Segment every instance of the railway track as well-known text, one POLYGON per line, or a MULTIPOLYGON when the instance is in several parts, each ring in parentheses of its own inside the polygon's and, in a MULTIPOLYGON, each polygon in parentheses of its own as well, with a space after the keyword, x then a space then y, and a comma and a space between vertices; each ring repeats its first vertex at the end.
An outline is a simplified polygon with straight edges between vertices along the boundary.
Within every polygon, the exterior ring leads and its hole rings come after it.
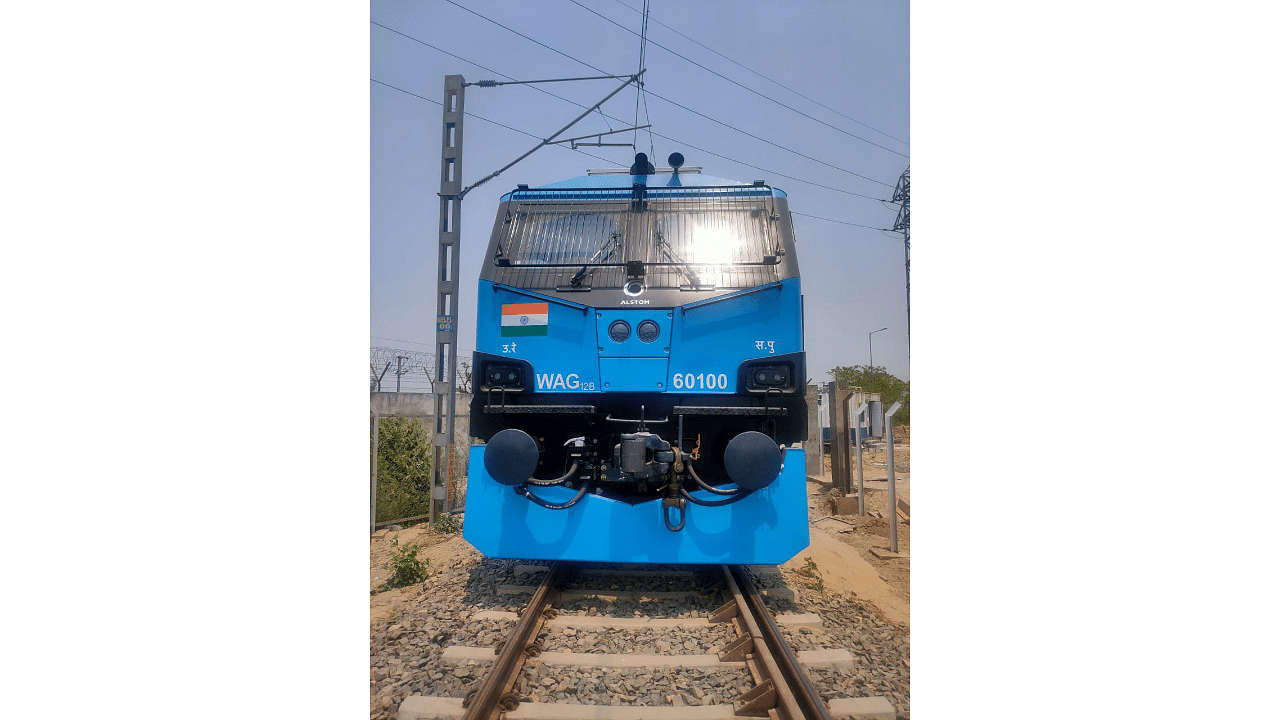
POLYGON ((456 645, 446 648, 439 658, 462 677, 476 677, 464 690, 465 698, 410 695, 398 706, 398 720, 453 718, 476 720, 598 719, 605 720, 698 720, 704 718, 766 717, 790 720, 829 718, 896 718, 893 706, 885 697, 822 699, 806 669, 852 666, 849 649, 792 650, 781 628, 821 628, 822 619, 809 613, 781 613, 775 620, 763 595, 788 596, 789 589, 758 590, 743 566, 720 566, 676 570, 616 569, 561 562, 553 566, 520 566, 518 576, 531 584, 506 584, 497 589, 504 595, 530 597, 520 613, 478 610, 472 621, 505 623, 510 627, 499 648, 456 645))

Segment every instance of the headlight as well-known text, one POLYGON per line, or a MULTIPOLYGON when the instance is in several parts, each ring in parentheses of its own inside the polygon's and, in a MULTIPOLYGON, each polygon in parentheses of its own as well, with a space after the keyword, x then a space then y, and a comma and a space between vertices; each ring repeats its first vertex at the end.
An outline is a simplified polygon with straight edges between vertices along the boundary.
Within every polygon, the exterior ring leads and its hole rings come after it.
POLYGON ((644 320, 637 326, 637 335, 642 342, 650 343, 656 340, 660 333, 660 329, 657 323, 651 320, 644 320))
POLYGON ((610 337, 614 342, 619 343, 625 342, 630 337, 631 331, 630 325, 626 322, 622 320, 615 320, 609 327, 608 332, 610 337))
POLYGON ((762 357, 744 361, 737 368, 737 387, 739 393, 793 395, 804 391, 805 375, 805 357, 803 351, 769 357, 762 357))
POLYGON ((504 364, 490 364, 486 367, 484 376, 486 380, 486 384, 491 387, 517 387, 521 385, 521 373, 520 366, 504 364))
POLYGON ((770 365, 766 366, 756 366, 751 369, 751 384, 753 388, 760 388, 764 389, 771 388, 788 389, 791 384, 791 368, 787 365, 770 365))

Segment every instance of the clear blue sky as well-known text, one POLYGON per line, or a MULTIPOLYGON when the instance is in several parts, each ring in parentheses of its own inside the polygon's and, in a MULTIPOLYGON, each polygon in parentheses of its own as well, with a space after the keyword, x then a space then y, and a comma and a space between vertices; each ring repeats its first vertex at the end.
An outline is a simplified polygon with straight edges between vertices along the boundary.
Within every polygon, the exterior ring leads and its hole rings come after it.
MULTIPOLYGON (((874 336, 874 360, 895 375, 909 379, 904 249, 901 234, 889 233, 899 209, 886 202, 910 161, 909 4, 904 2, 798 2, 653 0, 650 13, 640 125, 651 124, 635 141, 660 166, 674 150, 707 174, 743 181, 763 180, 788 192, 796 226, 805 297, 808 374, 817 383, 827 382, 832 366, 868 363, 868 332, 888 327, 874 336)), ((460 73, 467 80, 532 80, 635 73, 640 63, 641 0, 452 3, 433 0, 426 2, 373 2, 370 15, 371 345, 432 352, 443 76, 460 73)), ((467 89, 463 181, 466 186, 504 166, 581 114, 582 109, 545 91, 590 107, 620 84, 617 80, 467 89)), ((632 148, 582 148, 546 147, 465 196, 462 222, 460 360, 474 348, 475 283, 499 196, 521 183, 538 185, 584 174, 588 169, 631 164, 632 148)), ((636 125, 637 92, 629 87, 560 137, 573 137, 636 125)), ((424 390, 421 373, 403 378, 403 389, 424 390)), ((632 132, 610 140, 630 143, 632 132)))

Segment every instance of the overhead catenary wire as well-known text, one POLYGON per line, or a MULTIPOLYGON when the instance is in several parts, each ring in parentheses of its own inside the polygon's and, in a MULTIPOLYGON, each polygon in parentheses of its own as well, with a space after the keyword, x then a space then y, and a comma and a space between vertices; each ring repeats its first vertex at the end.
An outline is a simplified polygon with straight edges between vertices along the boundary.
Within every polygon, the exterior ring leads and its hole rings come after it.
MULTIPOLYGON (((371 24, 380 27, 403 37, 490 73, 506 78, 509 82, 481 81, 466 84, 487 87, 514 84, 530 86, 542 83, 574 80, 601 79, 607 78, 620 79, 628 76, 602 76, 594 78, 571 78, 552 80, 518 81, 513 77, 469 59, 443 49, 400 31, 372 20, 371 24)), ((585 105, 539 87, 531 87, 536 91, 586 110, 585 105)), ((439 105, 439 101, 427 98, 380 81, 373 81, 429 101, 439 105)), ((497 122, 480 118, 488 122, 537 138, 537 135, 514 129, 497 122)), ((582 153, 611 164, 621 166, 625 164, 588 154, 582 153)), ((601 108, 596 109, 611 130, 613 130, 601 108)))
POLYGON ((803 213, 792 210, 791 214, 829 222, 852 226, 872 230, 884 231, 886 229, 844 221, 836 220, 803 213))
MULTIPOLYGON (((681 147, 689 148, 747 167, 762 171, 771 175, 791 180, 812 186, 844 194, 878 202, 884 202, 882 199, 810 181, 734 158, 654 131, 653 135, 673 143, 681 147)), ((541 139, 538 135, 469 113, 469 116, 536 139, 541 139)), ((372 78, 371 81, 412 96, 442 106, 440 102, 372 78)), ((625 164, 576 149, 572 151, 621 167, 625 164)))
MULTIPOLYGON (((650 94, 659 99, 663 100, 689 112, 691 112, 713 122, 757 140, 773 146, 777 148, 804 158, 827 166, 869 181, 889 187, 894 186, 841 167, 825 162, 765 139, 736 127, 728 123, 700 112, 687 107, 677 102, 642 88, 642 92, 650 94)), ((598 72, 604 73, 605 71, 598 68, 597 67, 543 43, 487 17, 482 14, 467 8, 463 8, 468 12, 493 24, 540 46, 550 50, 562 56, 598 72)), ((841 132, 874 145, 876 144, 858 137, 815 118, 811 118, 819 122, 841 132)), ((879 145, 876 147, 880 147, 903 157, 907 156, 879 145)), ((463 7, 452 0, 444 0, 449 3, 461 7, 463 7)), ((621 26, 629 32, 636 33, 628 28, 621 26)), ((735 84, 737 83, 727 78, 723 78, 735 84)), ((784 107, 789 107, 784 104, 777 103, 784 107)), ((609 20, 612 23, 617 24, 615 21, 609 20)), ((776 103, 777 101, 770 99, 771 101, 776 103)), ((678 54, 668 50, 674 54, 678 54)))
MULTIPOLYGON (((872 196, 816 183, 745 162, 654 131, 650 130, 651 137, 656 136, 674 143, 682 147, 691 148, 728 161, 802 183, 856 197, 881 202, 886 201, 872 196)), ((437 47, 419 39, 371 20, 373 24, 413 41, 499 76, 514 79, 505 74, 437 47)), ((536 86, 531 86, 532 89, 581 108, 587 107, 577 102, 536 86)), ((380 81, 373 81, 439 105, 440 102, 396 87, 380 81)), ((482 118, 480 119, 526 135, 537 138, 539 136, 482 118)), ((588 153, 582 153, 588 156, 599 159, 616 166, 626 166, 626 163, 603 159, 588 153)), ((888 187, 894 186, 878 181, 873 181, 888 187)), ((610 117, 600 109, 600 114, 606 118, 610 117)), ((625 122, 619 118, 612 118, 617 121, 625 122)), ((581 152, 574 147, 575 152, 581 152)))
POLYGON ((571 56, 559 50, 534 39, 524 34, 460 4, 452 0, 444 0, 446 2, 502 28, 522 37, 540 46, 581 64, 603 74, 608 74, 603 70, 571 56))
POLYGON ((797 156, 872 182, 890 187, 894 187, 892 185, 821 160, 753 134, 706 115, 651 91, 644 90, 644 92, 694 114, 733 130, 749 137, 797 156))
MULTIPOLYGON (((541 140, 540 136, 469 112, 468 118, 480 120, 497 126, 532 138, 541 140)), ((370 77, 370 81, 389 88, 443 107, 441 102, 370 77)), ((619 162, 580 150, 565 147, 569 150, 615 166, 623 166, 619 162)))
MULTIPOLYGON (((649 111, 647 104, 647 95, 643 91, 643 86, 640 89, 640 95, 644 106, 646 119, 648 121, 650 120, 649 111)), ((650 150, 651 154, 654 154, 653 142, 654 134, 650 128, 649 132, 650 144, 650 150)), ((651 129, 651 121, 649 125, 651 129)))
MULTIPOLYGON (((505 74, 469 59, 443 49, 400 31, 370 19, 371 24, 389 31, 407 39, 427 47, 493 74, 508 79, 509 83, 492 83, 497 85, 518 84, 529 86, 534 90, 567 103, 586 109, 584 105, 570 99, 536 86, 534 84, 548 81, 516 81, 514 77, 505 74)), ((441 106, 440 101, 428 98, 371 78, 372 81, 428 101, 441 106)), ((488 119, 481 117, 479 119, 538 139, 535 134, 516 129, 488 119)), ((625 164, 583 152, 584 155, 618 166, 625 164)), ((468 83, 483 86, 489 86, 489 82, 483 81, 475 83, 468 83)), ((598 110, 602 118, 606 118, 606 125, 609 121, 601 109, 598 110)), ((601 76, 611 78, 619 78, 627 76, 601 76)), ((575 80, 588 78, 573 78, 563 80, 575 80)), ((474 114, 470 117, 479 117, 474 114)))
MULTIPOLYGON (((370 77, 370 81, 389 88, 443 107, 443 104, 439 100, 432 99, 376 79, 370 77)), ((537 135, 476 115, 472 113, 467 115, 469 119, 473 118, 496 125, 505 129, 538 139, 537 135)))
POLYGON ((809 185, 845 194, 879 202, 881 199, 867 195, 825 185, 800 178, 756 165, 712 151, 708 149, 655 132, 652 133, 656 136, 672 142, 682 147, 695 149, 706 154, 777 176, 809 185))
MULTIPOLYGON (((513 78, 468 59, 455 54, 431 44, 373 20, 369 20, 371 24, 384 29, 459 60, 510 80, 515 80, 513 78)), ((555 95, 539 88, 534 88, 540 90, 545 93, 555 95)))
MULTIPOLYGON (((666 51, 732 84, 780 106, 848 136, 905 158, 910 156, 861 137, 790 106, 744 85, 689 58, 656 42, 649 40, 653 45, 666 51)), ((576 0, 568 1, 623 29, 634 34, 634 31, 584 5, 576 0)))
MULTIPOLYGON (((644 73, 645 65, 649 11, 649 0, 644 0, 642 19, 642 30, 640 36, 640 47, 638 73, 644 73)), ((641 80, 637 85, 637 89, 635 109, 635 119, 633 126, 639 126, 640 107, 644 94, 643 90, 644 84, 641 80)), ((638 141, 638 128, 633 134, 633 140, 632 144, 634 148, 638 141)), ((654 155, 653 142, 653 135, 650 131, 650 155, 654 155)), ((647 100, 644 104, 646 117, 646 122, 649 122, 647 100)))
MULTIPOLYGON (((681 32, 677 29, 657 19, 648 18, 653 22, 663 27, 752 74, 757 76, 793 94, 872 131, 908 146, 910 143, 847 115, 815 99, 797 91, 785 84, 777 81, 718 51, 681 32)), ((640 12, 621 0, 614 1, 634 12, 640 12)))
POLYGON ((541 140, 539 144, 508 164, 469 186, 463 188, 458 196, 460 198, 464 196, 470 191, 492 179, 541 148, 553 143, 554 139, 602 105, 615 95, 632 83, 639 81, 640 75, 630 77, 625 83, 548 138, 541 140))
POLYGON ((509 85, 529 85, 543 83, 566 82, 607 79, 623 79, 630 76, 608 75, 603 76, 564 78, 532 80, 514 80, 504 81, 484 80, 473 82, 464 83, 464 86, 495 87, 509 85))
MULTIPOLYGON (((822 184, 800 178, 747 162, 656 132, 650 129, 651 140, 655 136, 674 143, 682 147, 691 148, 715 157, 791 180, 812 186, 852 196, 883 203, 884 199, 822 184)), ((468 63, 499 76, 514 79, 510 76, 442 49, 399 31, 371 20, 371 23, 418 43, 468 63)), ((504 29, 554 51, 561 55, 600 72, 604 72, 589 64, 537 41, 494 21, 484 18, 504 29)), ((794 152, 784 147, 758 137, 710 117, 701 115, 712 121, 716 122, 744 134, 788 152, 794 152)), ((536 86, 530 86, 534 89, 578 107, 586 107, 579 103, 536 86)), ((581 151, 576 148, 570 148, 575 152, 600 160, 615 166, 624 166, 626 164, 581 151)), ((528 136, 541 139, 537 135, 490 120, 477 116, 479 119, 528 136)), ((372 81, 439 105, 439 102, 377 80, 372 81)), ((893 186, 832 165, 831 167, 888 187, 893 186)), ((655 96, 695 114, 702 114, 655 94, 655 96)), ((828 164, 801 154, 795 153, 801 156, 823 164, 828 164)), ((600 113, 603 117, 608 117, 601 108, 600 113)), ((483 16, 473 11, 468 11, 483 18, 483 16)), ((613 119, 623 123, 618 117, 613 119)))
MULTIPOLYGON (((690 112, 703 118, 740 133, 758 141, 763 142, 784 151, 809 160, 863 179, 889 187, 893 187, 893 185, 875 179, 835 165, 818 159, 808 155, 773 142, 754 134, 748 132, 726 122, 692 109, 678 102, 644 89, 642 85, 640 87, 640 93, 650 94, 657 98, 665 101, 688 112, 690 112)), ((605 72, 595 66, 545 44, 533 39, 526 35, 510 28, 481 14, 467 8, 467 11, 513 33, 552 51, 562 56, 575 61, 598 72, 605 72)), ((840 131, 846 134, 874 145, 876 144, 841 130, 840 131)), ((839 129, 815 118, 811 118, 823 124, 838 130, 839 129)), ((713 71, 709 71, 735 84, 737 83, 713 71)), ((629 32, 636 33, 628 28, 618 25, 629 32)), ((451 4, 459 5, 452 0, 445 0, 451 4)), ((777 101, 762 95, 760 97, 765 97, 776 103, 777 101)), ((905 157, 906 156, 891 150, 889 151, 905 157)), ((606 18, 605 19, 614 24, 619 25, 615 22, 606 18)), ((673 51, 667 50, 680 57, 684 58, 673 51)), ((584 7, 594 14, 599 14, 594 11, 584 7)), ((789 107, 779 102, 778 104, 784 107, 789 107)), ((637 119, 635 125, 639 124, 637 111, 637 119)), ((576 0, 569 0, 577 4, 576 0)))
MULTIPOLYGON (((644 0, 644 13, 642 23, 642 28, 639 55, 639 62, 637 72, 644 70, 644 62, 646 37, 644 21, 647 20, 648 0, 644 0)), ((643 85, 643 83, 637 83, 637 87, 633 125, 638 126, 639 122, 640 103, 643 85)), ((633 144, 635 139, 639 135, 633 135, 633 144)))
MULTIPOLYGON (((522 84, 536 91, 583 109, 587 106, 528 82, 519 83, 511 76, 443 49, 395 29, 372 20, 370 23, 415 42, 510 81, 514 84, 522 84)), ((478 117, 482 120, 528 136, 540 139, 538 135, 517 129, 470 113, 469 117, 478 117)), ((428 101, 441 106, 440 101, 428 98, 371 78, 372 81, 428 101)), ((615 166, 626 166, 626 164, 573 149, 577 152, 615 166)), ((600 107, 597 110, 608 126, 608 117, 600 107)), ((618 117, 612 119, 621 121, 618 117)))

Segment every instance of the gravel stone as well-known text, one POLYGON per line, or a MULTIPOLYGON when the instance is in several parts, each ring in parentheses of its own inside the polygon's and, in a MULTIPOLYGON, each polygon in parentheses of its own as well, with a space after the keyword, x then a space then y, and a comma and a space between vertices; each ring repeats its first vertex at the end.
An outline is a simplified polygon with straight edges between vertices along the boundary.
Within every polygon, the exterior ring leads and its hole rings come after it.
MULTIPOLYGON (((480 609, 520 613, 530 596, 498 594, 497 586, 540 583, 541 573, 515 573, 514 566, 533 563, 482 558, 436 574, 420 584, 394 621, 370 628, 370 720, 392 720, 400 703, 411 694, 462 698, 486 671, 485 666, 445 664, 440 655, 450 645, 498 648, 514 626, 510 621, 472 619, 480 609)), ((849 648, 854 658, 854 668, 814 668, 809 673, 824 698, 884 695, 893 703, 899 718, 910 719, 910 629, 886 622, 874 608, 852 597, 819 594, 806 588, 795 588, 795 601, 766 597, 766 605, 774 612, 815 612, 823 618, 825 629, 781 627, 793 650, 849 648)), ((728 704, 754 686, 748 671, 694 668, 594 668, 583 674, 540 664, 535 657, 528 661, 515 689, 523 701, 651 706, 728 704)), ((674 577, 624 574, 633 566, 589 565, 623 572, 615 577, 583 572, 570 580, 578 588, 607 586, 616 591, 690 591, 688 599, 622 600, 613 603, 597 598, 574 600, 558 610, 561 615, 661 618, 704 618, 724 603, 719 570, 702 570, 674 577)), ((543 629, 544 652, 624 653, 681 655, 719 652, 734 636, 731 622, 700 629, 543 629)), ((787 587, 782 574, 750 568, 751 581, 761 588, 787 587)), ((646 566, 645 570, 689 568, 646 566)))

